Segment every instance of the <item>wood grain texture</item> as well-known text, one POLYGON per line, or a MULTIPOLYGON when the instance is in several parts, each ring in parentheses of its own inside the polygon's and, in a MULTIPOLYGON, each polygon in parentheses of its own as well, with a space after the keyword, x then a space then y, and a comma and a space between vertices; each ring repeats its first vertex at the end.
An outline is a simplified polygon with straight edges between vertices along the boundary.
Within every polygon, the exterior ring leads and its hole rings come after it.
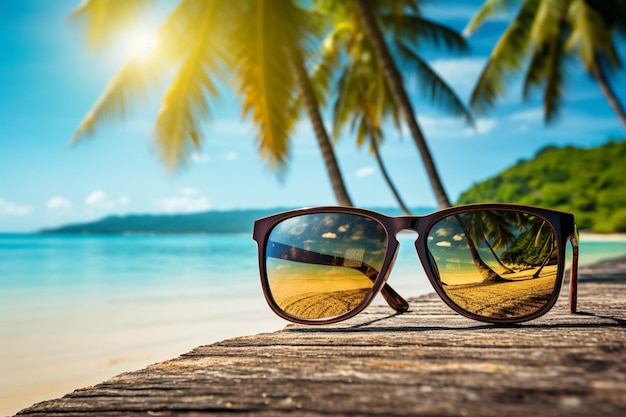
POLYGON ((198 348, 175 359, 156 364, 140 371, 120 375, 96 386, 77 390, 62 398, 37 404, 18 413, 27 416, 200 416, 208 415, 279 416, 288 414, 306 416, 573 416, 626 416, 626 258, 583 270, 579 287, 579 314, 569 315, 565 290, 554 309, 542 318, 520 325, 501 327, 471 321, 455 314, 433 294, 412 300, 409 313, 395 314, 386 306, 373 306, 352 320, 331 326, 311 327, 291 325, 278 332, 237 338, 198 348))

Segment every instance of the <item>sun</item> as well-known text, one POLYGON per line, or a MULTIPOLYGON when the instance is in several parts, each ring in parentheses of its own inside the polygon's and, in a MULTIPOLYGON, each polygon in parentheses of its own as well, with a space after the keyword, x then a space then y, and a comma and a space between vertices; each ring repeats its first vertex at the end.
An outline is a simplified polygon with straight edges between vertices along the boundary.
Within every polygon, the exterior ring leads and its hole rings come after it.
POLYGON ((125 38, 124 43, 124 47, 126 54, 130 59, 139 60, 145 60, 151 56, 159 44, 159 39, 153 32, 143 29, 136 29, 128 34, 125 38))

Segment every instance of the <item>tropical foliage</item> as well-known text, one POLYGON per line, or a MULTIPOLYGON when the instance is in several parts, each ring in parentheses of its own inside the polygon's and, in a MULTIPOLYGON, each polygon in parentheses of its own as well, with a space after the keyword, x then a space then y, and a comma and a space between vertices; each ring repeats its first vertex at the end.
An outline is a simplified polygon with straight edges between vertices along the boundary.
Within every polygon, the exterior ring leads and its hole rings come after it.
MULTIPOLYGON (((331 69, 339 73, 333 109, 333 136, 339 139, 342 130, 349 126, 356 134, 357 146, 369 145, 383 176, 402 210, 409 215, 408 209, 391 179, 380 154, 380 147, 384 139, 383 124, 389 118, 400 131, 401 125, 400 106, 390 87, 390 82, 385 75, 381 61, 377 56, 372 40, 368 35, 364 23, 359 17, 354 3, 332 0, 319 0, 314 3, 326 19, 332 23, 332 30, 322 43, 322 61, 318 67, 326 73, 331 69)), ((369 1, 368 6, 372 9, 374 17, 384 30, 385 40, 389 45, 394 59, 410 70, 405 78, 414 76, 424 95, 454 115, 466 118, 469 122, 473 122, 471 114, 461 100, 443 79, 418 55, 417 50, 422 43, 434 44, 458 51, 465 51, 467 47, 465 39, 455 31, 422 16, 415 2, 401 2, 390 3, 369 1)), ((330 82, 329 78, 313 77, 324 83, 330 82)), ((324 85, 325 90, 330 89, 324 85)))
POLYGON ((626 232, 626 183, 624 179, 624 162, 626 158, 626 140, 608 142, 602 146, 593 148, 581 148, 570 146, 559 148, 552 146, 540 150, 532 160, 523 160, 493 177, 474 185, 459 197, 458 204, 496 201, 494 202, 516 203, 542 206, 571 212, 575 214, 579 228, 601 233, 616 232, 626 232))
POLYGON ((517 11, 511 22, 495 46, 479 78, 471 97, 471 107, 478 111, 487 111, 504 91, 508 74, 524 71, 523 98, 528 98, 533 89, 543 89, 544 114, 547 122, 553 121, 558 116, 564 97, 567 65, 573 56, 579 59, 588 73, 596 79, 611 106, 626 128, 626 114, 607 78, 617 69, 623 68, 615 43, 615 37, 626 34, 626 1, 617 0, 487 0, 466 28, 468 34, 474 31, 490 16, 504 10, 517 11))
MULTIPOLYGON (((233 85, 241 98, 243 118, 250 117, 257 129, 256 137, 260 155, 273 167, 284 169, 289 155, 290 140, 302 103, 312 123, 339 204, 351 205, 329 138, 323 125, 319 107, 304 68, 310 54, 318 20, 293 1, 269 1, 241 0, 234 2, 215 0, 181 0, 157 30, 159 49, 142 60, 132 59, 123 66, 79 126, 74 137, 76 141, 94 132, 96 127, 113 118, 124 118, 128 107, 135 101, 146 97, 146 91, 169 81, 161 102, 161 108, 153 131, 154 141, 165 164, 172 169, 188 160, 192 152, 200 148, 203 140, 202 123, 211 118, 210 109, 219 102, 219 85, 233 85), (295 100, 299 94, 303 100, 295 100)), ((90 46, 106 45, 111 33, 122 23, 143 12, 154 3, 143 0, 127 0, 123 2, 87 0, 72 14, 73 18, 86 21, 90 46)))
POLYGON ((501 260, 507 263, 528 266, 538 266, 547 263, 557 263, 556 243, 554 239, 553 232, 547 224, 541 220, 534 218, 535 221, 530 224, 527 230, 514 241, 512 246, 501 255, 501 260))

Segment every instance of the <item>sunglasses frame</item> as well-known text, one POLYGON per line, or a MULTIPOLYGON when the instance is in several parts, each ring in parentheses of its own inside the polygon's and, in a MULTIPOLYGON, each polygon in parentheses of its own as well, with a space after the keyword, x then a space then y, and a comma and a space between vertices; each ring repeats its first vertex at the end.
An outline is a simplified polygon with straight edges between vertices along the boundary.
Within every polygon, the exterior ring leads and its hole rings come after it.
POLYGON ((389 216, 376 212, 359 208, 339 206, 328 206, 299 209, 280 213, 256 220, 254 224, 253 238, 258 244, 258 257, 261 281, 265 298, 271 309, 279 316, 289 321, 300 324, 330 324, 346 320, 357 315, 370 305, 376 295, 380 292, 392 308, 399 312, 408 311, 409 304, 387 284, 387 279, 391 271, 399 246, 396 234, 401 231, 414 231, 418 235, 415 241, 415 247, 421 264, 434 290, 447 305, 459 314, 471 319, 494 324, 511 324, 532 320, 547 313, 557 301, 563 282, 566 263, 566 251, 568 241, 572 246, 572 258, 569 293, 570 311, 575 314, 577 301, 578 234, 573 214, 539 207, 513 204, 489 203, 455 206, 422 216, 389 216), (506 318, 487 317, 478 315, 463 309, 450 299, 437 279, 438 273, 432 267, 426 239, 430 230, 438 221, 451 216, 479 211, 517 211, 530 214, 544 220, 552 229, 556 240, 558 263, 555 287, 550 299, 542 308, 525 316, 506 318), (282 310, 273 298, 267 274, 266 263, 267 245, 271 232, 277 224, 287 219, 304 215, 325 213, 357 215, 374 220, 384 228, 387 239, 384 260, 377 277, 367 295, 359 305, 348 312, 334 317, 319 319, 306 319, 290 315, 282 310))

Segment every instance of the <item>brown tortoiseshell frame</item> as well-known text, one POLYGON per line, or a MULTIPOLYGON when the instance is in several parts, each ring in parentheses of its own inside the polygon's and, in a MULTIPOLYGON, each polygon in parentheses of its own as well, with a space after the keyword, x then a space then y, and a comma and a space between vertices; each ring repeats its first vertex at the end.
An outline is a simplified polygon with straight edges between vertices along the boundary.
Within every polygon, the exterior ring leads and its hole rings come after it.
POLYGON ((532 320, 544 314, 552 308, 559 295, 564 276, 567 241, 571 242, 573 250, 569 292, 570 312, 576 313, 577 293, 578 236, 573 214, 538 207, 510 204, 489 203, 458 206, 442 210, 423 216, 406 216, 392 217, 368 210, 358 208, 334 206, 299 209, 277 214, 260 219, 255 222, 253 236, 258 245, 260 275, 265 298, 273 311, 282 318, 300 324, 326 324, 335 323, 352 317, 364 310, 372 301, 379 291, 392 308, 400 312, 408 311, 408 303, 386 283, 387 278, 396 255, 399 243, 396 238, 396 233, 403 230, 415 231, 418 235, 415 244, 419 259, 434 290, 448 306, 463 316, 483 322, 509 324, 532 320), (517 211, 534 215, 546 221, 552 228, 557 241, 558 263, 555 287, 550 299, 541 309, 529 315, 511 318, 493 318, 480 316, 462 309, 447 296, 437 279, 437 272, 432 269, 426 242, 422 237, 427 236, 431 227, 441 219, 459 214, 486 210, 505 211, 517 211), (265 262, 268 237, 275 225, 289 218, 309 214, 319 213, 353 214, 369 218, 379 223, 387 233, 387 246, 381 270, 364 300, 354 309, 344 314, 326 319, 304 319, 292 316, 281 310, 273 299, 269 286, 265 262))

